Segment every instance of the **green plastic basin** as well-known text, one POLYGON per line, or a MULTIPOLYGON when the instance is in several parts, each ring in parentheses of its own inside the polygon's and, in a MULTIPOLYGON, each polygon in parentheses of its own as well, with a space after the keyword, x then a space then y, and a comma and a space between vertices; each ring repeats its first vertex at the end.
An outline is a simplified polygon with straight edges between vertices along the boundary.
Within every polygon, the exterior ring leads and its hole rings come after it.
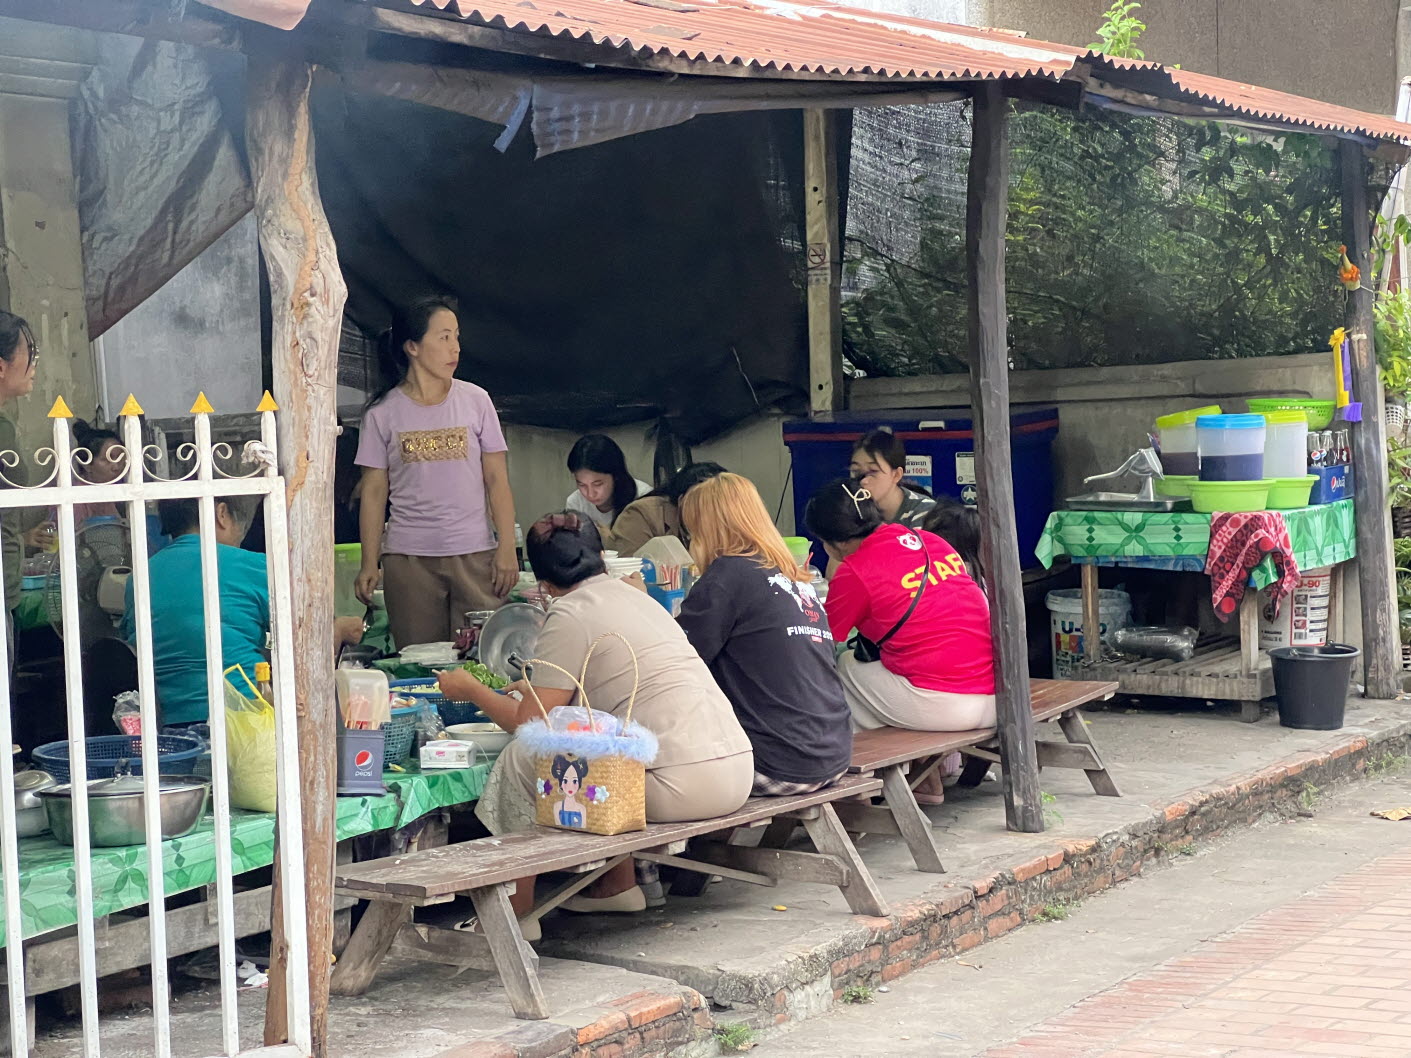
POLYGON ((1312 487, 1320 479, 1315 475, 1272 479, 1267 498, 1267 508, 1273 510, 1285 510, 1308 506, 1312 487))
POLYGON ((1155 492, 1159 495, 1174 498, 1188 498, 1191 494, 1191 484, 1199 479, 1197 475, 1168 475, 1163 478, 1156 480, 1154 484, 1155 492))
POLYGON ((1200 513, 1226 512, 1231 513, 1264 511, 1268 507, 1268 492, 1276 479, 1266 479, 1257 481, 1195 481, 1191 483, 1191 497, 1193 509, 1200 513))

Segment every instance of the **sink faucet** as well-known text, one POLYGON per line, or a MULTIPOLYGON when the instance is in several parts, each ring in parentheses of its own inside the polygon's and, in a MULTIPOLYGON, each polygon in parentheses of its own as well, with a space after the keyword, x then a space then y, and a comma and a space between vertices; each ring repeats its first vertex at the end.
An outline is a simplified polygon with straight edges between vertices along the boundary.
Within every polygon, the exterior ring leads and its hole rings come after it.
POLYGON ((1148 501, 1155 499, 1153 478, 1165 478, 1159 457, 1153 448, 1146 447, 1137 450, 1117 470, 1107 473, 1090 476, 1084 479, 1085 487, 1095 482, 1113 480, 1129 474, 1136 474, 1142 478, 1142 484, 1136 496, 1138 500, 1148 501))

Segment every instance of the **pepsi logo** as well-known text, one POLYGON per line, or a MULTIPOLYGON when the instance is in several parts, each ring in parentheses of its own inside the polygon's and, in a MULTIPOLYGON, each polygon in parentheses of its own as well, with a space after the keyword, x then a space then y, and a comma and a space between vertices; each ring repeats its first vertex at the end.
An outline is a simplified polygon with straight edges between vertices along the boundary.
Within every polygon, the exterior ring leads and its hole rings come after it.
POLYGON ((372 763, 372 753, 367 750, 361 750, 356 753, 354 759, 354 763, 357 768, 366 768, 372 763))

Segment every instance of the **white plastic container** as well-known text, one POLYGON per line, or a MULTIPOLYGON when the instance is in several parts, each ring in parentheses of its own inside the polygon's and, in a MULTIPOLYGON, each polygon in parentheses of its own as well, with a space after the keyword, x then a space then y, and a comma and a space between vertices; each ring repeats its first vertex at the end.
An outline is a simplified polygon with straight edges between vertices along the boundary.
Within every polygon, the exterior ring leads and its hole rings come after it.
POLYGON ((1307 444, 1308 426, 1306 413, 1300 410, 1283 410, 1264 413, 1263 417, 1266 421, 1263 472, 1264 478, 1301 478, 1308 474, 1307 463, 1307 444))
POLYGON ((1164 473, 1168 476, 1196 476, 1199 472, 1199 458, 1197 441, 1196 422, 1199 417, 1222 414, 1220 406, 1207 406, 1157 417, 1155 423, 1164 473))
MULTIPOLYGON (((1081 589, 1060 589, 1047 593, 1046 600, 1051 619, 1051 639, 1053 658, 1053 679, 1077 678, 1081 673, 1080 665, 1084 654, 1083 607, 1081 589)), ((1110 646, 1112 633, 1131 624, 1130 596, 1126 592, 1112 589, 1102 589, 1099 593, 1099 633, 1105 645, 1110 646)))
POLYGON ((1321 646, 1328 642, 1330 613, 1332 601, 1332 569, 1328 567, 1304 572, 1300 575, 1298 585, 1292 593, 1283 599, 1276 617, 1267 590, 1260 593, 1260 648, 1266 650, 1282 647, 1321 646))
POLYGON ((1227 415, 1200 416, 1196 424, 1200 463, 1199 477, 1203 481, 1259 481, 1268 477, 1264 472, 1265 419, 1261 414, 1227 415))

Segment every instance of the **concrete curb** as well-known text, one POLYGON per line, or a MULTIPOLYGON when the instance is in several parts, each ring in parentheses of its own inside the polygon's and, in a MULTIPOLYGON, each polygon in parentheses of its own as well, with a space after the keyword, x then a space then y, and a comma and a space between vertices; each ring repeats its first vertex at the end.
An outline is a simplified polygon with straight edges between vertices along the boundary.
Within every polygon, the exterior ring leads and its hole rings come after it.
POLYGON ((1164 857, 1184 854, 1197 840, 1214 838, 1274 814, 1289 815, 1303 808, 1309 786, 1316 790, 1362 777, 1370 761, 1409 754, 1411 721, 1369 734, 1347 733, 1320 750, 1302 752, 1246 775, 1186 791, 1170 801, 1148 802, 1148 816, 1093 838, 1059 841, 1023 862, 962 883, 939 886, 923 897, 899 905, 889 918, 855 917, 844 927, 815 928, 786 950, 718 967, 709 983, 709 1006, 698 989, 706 985, 683 967, 681 991, 674 993, 645 992, 539 1023, 524 1023, 496 1036, 447 1051, 441 1058, 644 1058, 663 1055, 692 1058, 720 1053, 713 1032, 723 1023, 745 1023, 760 1031, 827 1012, 849 988, 873 988, 948 957, 960 956, 1039 917, 1046 905, 1088 897, 1137 876, 1164 857))

